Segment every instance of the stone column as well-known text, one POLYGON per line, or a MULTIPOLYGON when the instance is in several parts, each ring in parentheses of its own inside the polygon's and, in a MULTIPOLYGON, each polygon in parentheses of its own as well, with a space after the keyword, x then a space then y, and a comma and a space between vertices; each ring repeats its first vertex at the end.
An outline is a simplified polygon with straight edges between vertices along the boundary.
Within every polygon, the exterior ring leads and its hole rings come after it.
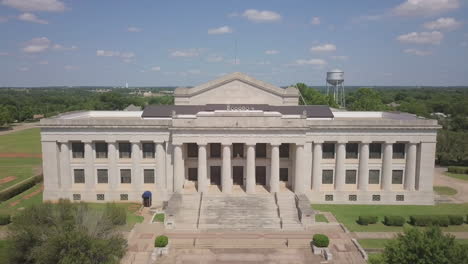
POLYGON ((231 173, 232 169, 231 164, 231 145, 226 145, 222 145, 223 150, 222 157, 222 176, 221 180, 222 190, 223 193, 231 193, 232 191, 232 187, 233 183, 231 173))
POLYGON ((207 169, 207 149, 206 151, 207 144, 198 144, 198 180, 197 178, 198 186, 198 192, 207 192, 208 188, 207 169))
POLYGON ((174 158, 174 166, 173 164, 174 170, 174 192, 181 193, 182 193, 185 179, 184 174, 184 163, 182 155, 182 146, 181 144, 172 145, 174 146, 173 152, 174 158))
POLYGON ((304 167, 305 162, 304 157, 304 145, 300 144, 296 144, 296 148, 295 167, 295 171, 294 188, 294 192, 297 194, 303 194, 305 190, 304 181, 304 167))
POLYGON ((256 184, 255 173, 256 168, 255 167, 255 144, 247 144, 247 166, 246 189, 246 193, 251 194, 255 193, 256 184))
POLYGON ((313 147, 313 164, 312 171, 313 171, 312 175, 313 179, 312 184, 312 191, 316 192, 320 190, 321 182, 322 184, 321 173, 322 152, 322 142, 314 142, 313 147))
POLYGON ((69 142, 65 141, 66 142, 61 142, 60 147, 60 174, 62 190, 65 191, 71 189, 72 185, 72 175, 70 175, 70 160, 69 162, 70 155, 69 142))
POLYGON ((115 142, 108 142, 108 159, 109 169, 108 173, 110 186, 111 190, 115 190, 118 188, 120 181, 120 172, 117 166, 118 160, 117 142, 113 141, 115 142))
POLYGON ((304 145, 305 158, 304 156, 305 161, 304 170, 304 181, 305 191, 309 191, 311 190, 312 182, 312 164, 313 160, 312 149, 312 142, 306 142, 305 147, 304 145))
POLYGON ((85 169, 85 185, 88 190, 94 190, 97 181, 96 180, 96 173, 94 167, 94 153, 92 144, 94 144, 90 141, 86 141, 88 142, 84 142, 84 149, 85 169))
POLYGON ((393 142, 386 142, 382 145, 384 145, 383 165, 382 180, 382 189, 385 191, 391 191, 392 183, 392 169, 393 149, 393 142))
POLYGON ((132 151, 131 155, 132 161, 132 171, 131 175, 132 179, 132 184, 134 188, 135 191, 140 191, 143 193, 142 187, 143 185, 143 174, 140 167, 142 155, 141 148, 141 143, 138 141, 133 141, 132 144, 132 151))
POLYGON ((43 166, 44 184, 44 200, 55 200, 59 198, 57 193, 59 190, 59 175, 60 171, 59 156, 59 147, 56 141, 41 141, 43 158, 42 162, 43 166))
POLYGON ((415 184, 416 166, 417 144, 413 143, 408 143, 405 171, 405 189, 409 191, 414 191, 415 189, 415 184))
POLYGON ((279 144, 271 144, 271 162, 270 183, 270 192, 279 192, 279 175, 280 167, 279 148, 279 144))
POLYGON ((419 159, 417 167, 418 178, 417 185, 419 191, 433 192, 433 180, 434 168, 436 145, 436 141, 433 142, 421 142, 419 146, 418 157, 419 159))
POLYGON ((344 166, 346 155, 346 143, 341 142, 337 142, 337 153, 335 167, 335 189, 338 191, 342 191, 344 190, 345 182, 345 166, 344 166))
POLYGON ((166 189, 165 180, 165 156, 166 154, 164 148, 164 143, 162 142, 157 142, 156 145, 156 185, 157 189, 162 191, 166 189))
POLYGON ((359 159, 359 166, 358 170, 359 174, 358 179, 358 189, 361 191, 368 191, 369 173, 368 165, 369 159, 369 142, 361 142, 360 146, 359 159))

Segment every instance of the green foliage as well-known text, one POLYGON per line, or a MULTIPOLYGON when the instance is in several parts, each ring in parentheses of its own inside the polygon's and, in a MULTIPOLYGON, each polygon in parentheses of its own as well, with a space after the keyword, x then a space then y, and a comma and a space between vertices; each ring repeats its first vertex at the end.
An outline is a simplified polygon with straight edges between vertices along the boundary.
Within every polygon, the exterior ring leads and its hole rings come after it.
POLYGON ((127 213, 125 208, 117 206, 115 203, 107 203, 104 212, 104 216, 109 219, 112 224, 117 225, 125 225, 126 223, 127 213))
POLYGON ((378 219, 378 217, 376 216, 359 216, 358 220, 357 221, 360 225, 364 225, 373 224, 377 223, 378 219))
POLYGON ((19 183, 1 191, 0 192, 0 201, 4 201, 9 199, 33 187, 38 183, 42 181, 43 180, 43 176, 42 174, 40 175, 34 176, 27 179, 19 183))
POLYGON ((155 239, 154 245, 159 248, 166 247, 168 243, 168 237, 163 235, 159 235, 161 236, 157 236, 155 239))
POLYGON ((422 230, 414 228, 405 229, 404 234, 398 234, 397 238, 388 242, 382 255, 383 262, 374 262, 377 263, 388 263, 411 264, 419 264, 466 263, 466 259, 468 259, 468 252, 466 246, 463 246, 457 243, 452 235, 444 235, 438 227, 431 227, 426 230, 422 230))
POLYGON ((312 241, 315 246, 318 247, 328 247, 329 243, 329 237, 323 234, 314 234, 312 241))
POLYGON ((89 208, 86 204, 75 204, 62 200, 56 204, 46 203, 33 206, 14 217, 13 222, 9 226, 9 235, 8 240, 12 242, 8 257, 11 264, 22 263, 40 263, 44 264, 61 263, 65 264, 93 263, 118 264, 125 253, 126 241, 102 211, 89 208))
POLYGON ((462 215, 450 215, 448 216, 450 225, 462 225, 464 222, 464 216, 462 215))
POLYGON ((468 174, 468 167, 454 166, 449 166, 448 168, 448 172, 455 173, 464 174, 468 174))
POLYGON ((446 227, 449 225, 450 221, 448 216, 444 215, 416 215, 414 216, 410 216, 410 223, 415 226, 428 226, 433 225, 446 227))
POLYGON ((385 264, 385 262, 384 262, 382 254, 369 254, 368 257, 368 263, 371 264, 385 264))
POLYGON ((437 139, 436 151, 437 161, 441 164, 457 164, 466 163, 468 160, 468 132, 459 132, 446 130, 442 130, 438 132, 437 139))
POLYGON ((402 226, 404 225, 406 221, 404 217, 400 216, 385 216, 384 219, 384 224, 388 226, 402 226))
POLYGON ((301 97, 300 100, 300 104, 313 105, 328 105, 333 107, 337 107, 337 106, 332 97, 324 94, 313 88, 307 86, 306 84, 302 83, 297 83, 295 86, 298 88, 302 96, 305 101, 305 103, 304 103, 301 97))
POLYGON ((6 225, 10 223, 11 223, 11 216, 8 214, 0 214, 0 225, 6 225))
POLYGON ((159 214, 155 214, 153 221, 154 222, 164 222, 165 218, 165 214, 163 213, 157 213, 159 214))
POLYGON ((379 111, 386 110, 386 106, 383 103, 379 92, 374 89, 368 88, 359 88, 355 93, 351 94, 350 105, 349 109, 357 111, 379 111))

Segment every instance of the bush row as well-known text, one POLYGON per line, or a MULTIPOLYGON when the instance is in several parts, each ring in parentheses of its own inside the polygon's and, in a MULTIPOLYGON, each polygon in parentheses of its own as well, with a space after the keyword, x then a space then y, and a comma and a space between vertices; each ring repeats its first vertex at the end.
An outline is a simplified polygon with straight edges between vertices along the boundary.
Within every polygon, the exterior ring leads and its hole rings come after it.
MULTIPOLYGON (((465 221, 464 215, 417 215, 415 216, 410 216, 410 224, 416 226, 423 226, 436 225, 445 227, 449 225, 462 225, 465 221)), ((402 216, 385 216, 383 223, 388 226, 403 226, 406 222, 406 218, 402 216)), ((361 225, 375 224, 378 220, 378 216, 359 216, 358 223, 361 225)), ((467 224, 468 222, 468 215, 467 217, 467 224)))
POLYGON ((43 175, 41 174, 29 178, 8 188, 1 191, 0 192, 0 201, 5 201, 27 190, 31 188, 36 184, 42 181, 43 179, 43 175))
POLYGON ((329 243, 329 237, 323 234, 314 234, 312 242, 317 247, 328 247, 329 243))
POLYGON ((374 224, 377 223, 378 219, 378 217, 376 216, 359 216, 358 221, 359 224, 362 225, 374 224))
POLYGON ((449 166, 448 168, 448 172, 460 174, 468 174, 468 167, 453 166, 449 166))
POLYGON ((388 226, 403 226, 405 224, 406 220, 403 216, 385 216, 384 219, 384 224, 388 226))

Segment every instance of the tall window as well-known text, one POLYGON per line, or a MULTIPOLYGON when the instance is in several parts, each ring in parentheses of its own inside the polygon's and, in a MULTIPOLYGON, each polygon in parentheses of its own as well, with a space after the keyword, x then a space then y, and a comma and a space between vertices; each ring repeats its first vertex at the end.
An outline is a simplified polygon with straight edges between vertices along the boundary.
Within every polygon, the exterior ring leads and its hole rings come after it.
POLYGON ((288 168, 280 168, 280 181, 287 182, 288 180, 288 168))
POLYGON ((97 172, 97 183, 100 184, 107 184, 108 182, 108 170, 106 169, 98 169, 97 172))
POLYGON ((358 157, 358 143, 347 143, 346 146, 346 159, 357 159, 358 157))
POLYGON ((257 143, 255 148, 256 148, 255 154, 256 152, 256 158, 266 158, 266 144, 264 143, 257 143))
POLYGON ((131 184, 131 170, 129 169, 121 169, 120 171, 121 183, 124 184, 131 184))
POLYGON ((381 159, 382 151, 382 144, 380 143, 373 143, 369 144, 369 158, 372 159, 381 159))
POLYGON ((369 170, 369 184, 380 184, 380 170, 369 170))
POLYGON ((403 143, 396 143, 394 144, 393 145, 393 159, 404 159, 405 157, 405 144, 403 143))
POLYGON ((155 158, 155 144, 153 143, 144 143, 142 144, 143 154, 143 158, 146 159, 151 159, 155 158))
POLYGON ((210 146, 210 157, 213 158, 220 158, 221 156, 221 144, 219 143, 211 143, 210 146))
POLYGON ((333 170, 322 170, 322 184, 333 184, 333 170))
POLYGON ((78 142, 72 142, 72 157, 75 158, 84 158, 84 143, 78 142))
POLYGON ((127 142, 122 142, 120 143, 119 144, 119 158, 123 158, 121 159, 127 158, 131 158, 131 143, 127 142))
POLYGON ((356 184, 357 180, 356 179, 357 171, 355 170, 346 170, 345 179, 345 183, 348 184, 356 184))
POLYGON ((233 143, 233 158, 240 157, 238 158, 243 158, 244 156, 244 144, 242 143, 233 143))
POLYGON ((155 174, 154 169, 144 169, 144 183, 147 184, 154 184, 155 182, 155 174))
POLYGON ((324 143, 323 145, 322 158, 325 159, 334 159, 335 157, 335 144, 333 143, 324 143))
POLYGON ((392 184, 403 184, 403 170, 392 170, 392 184))
POLYGON ((187 157, 192 158, 197 158, 198 156, 198 145, 195 143, 188 143, 187 146, 187 157))
POLYGON ((105 142, 96 142, 95 144, 96 158, 99 159, 104 159, 108 158, 108 144, 105 142))
POLYGON ((85 178, 84 169, 74 169, 74 183, 76 184, 80 184, 85 183, 85 178))
POLYGON ((290 144, 286 143, 284 143, 280 145, 279 150, 280 158, 289 158, 290 148, 290 144))

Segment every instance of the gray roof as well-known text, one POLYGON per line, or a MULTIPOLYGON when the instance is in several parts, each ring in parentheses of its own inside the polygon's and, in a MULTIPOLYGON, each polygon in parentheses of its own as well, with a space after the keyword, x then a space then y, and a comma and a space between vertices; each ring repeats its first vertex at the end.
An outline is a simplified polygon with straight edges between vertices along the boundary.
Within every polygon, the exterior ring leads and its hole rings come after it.
POLYGON ((202 111, 228 110, 229 109, 243 107, 253 110, 259 110, 267 112, 278 112, 284 115, 302 115, 305 111, 307 118, 334 118, 333 114, 329 107, 324 105, 310 105, 288 106, 275 106, 263 104, 247 104, 243 105, 237 104, 210 104, 206 105, 152 105, 145 108, 142 115, 143 118, 160 117, 171 117, 174 110, 176 114, 189 115, 194 115, 202 111))

